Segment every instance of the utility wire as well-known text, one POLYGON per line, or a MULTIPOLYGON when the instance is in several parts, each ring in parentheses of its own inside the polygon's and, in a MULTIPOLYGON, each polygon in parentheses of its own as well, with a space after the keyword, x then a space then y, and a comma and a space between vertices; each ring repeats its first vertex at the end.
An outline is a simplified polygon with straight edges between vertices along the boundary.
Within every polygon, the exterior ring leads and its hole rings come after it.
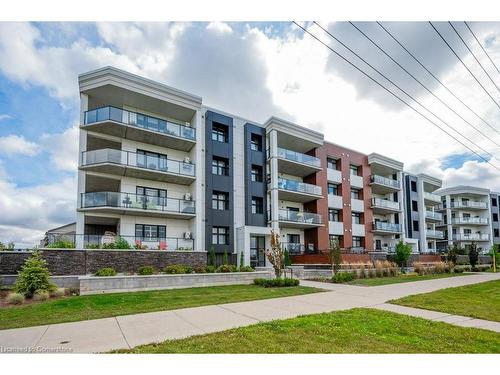
MULTIPOLYGON (((352 22, 350 21, 348 22, 383 53, 400 68, 405 72, 423 88, 451 111, 458 117, 488 140, 493 143, 500 148, 500 144, 496 142, 467 120, 439 97, 431 90, 418 79, 410 72, 397 61, 369 36, 362 30, 352 22)), ((319 26, 324 30, 320 25, 314 22, 319 26)))
POLYGON ((491 128, 494 131, 500 135, 500 132, 476 112, 453 92, 434 74, 430 70, 410 51, 403 45, 401 41, 396 38, 391 32, 378 21, 376 21, 379 26, 399 45, 429 74, 450 94, 463 105, 467 108, 478 118, 485 124, 491 128))
POLYGON ((493 158, 500 160, 495 156, 458 131, 441 118, 428 109, 412 96, 393 81, 358 54, 354 51, 348 46, 329 32, 318 23, 314 21, 315 24, 319 26, 322 30, 348 50, 380 75, 397 88, 422 108, 440 121, 449 128, 488 155, 493 158))
POLYGON ((458 31, 449 20, 448 23, 452 28, 457 35, 478 64, 496 88, 498 92, 500 92, 499 88, 486 70, 482 64, 475 55, 458 31))
POLYGON ((429 23, 435 31, 441 38, 448 47, 462 64, 472 76, 485 92, 499 109, 500 109, 500 105, 498 103, 491 95, 467 66, 443 36, 437 29, 430 20, 429 23))
POLYGON ((499 69, 490 56, 486 50, 482 45, 469 25, 465 20, 464 23, 470 32, 473 36, 477 43, 481 48, 493 66, 497 71, 500 75, 500 71, 499 69))
POLYGON ((372 81, 397 99, 429 122, 469 150, 481 159, 492 166, 496 169, 500 171, 500 169, 484 157, 441 127, 432 120, 420 112, 403 99, 401 98, 391 90, 372 77, 348 59, 338 52, 336 51, 316 36, 307 30, 295 21, 291 21, 306 33, 319 42, 340 58, 353 67, 372 81))

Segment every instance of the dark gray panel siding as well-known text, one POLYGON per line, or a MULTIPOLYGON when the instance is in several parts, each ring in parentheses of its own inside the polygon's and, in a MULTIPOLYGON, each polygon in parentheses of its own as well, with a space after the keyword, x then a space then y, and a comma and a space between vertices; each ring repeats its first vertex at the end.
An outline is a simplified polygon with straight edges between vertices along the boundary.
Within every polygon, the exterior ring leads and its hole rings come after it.
MULTIPOLYGON (((406 224, 407 236, 408 238, 419 239, 420 237, 420 232, 413 229, 413 221, 416 220, 420 221, 419 212, 412 210, 412 200, 419 202, 418 192, 411 191, 411 182, 413 181, 417 184, 417 177, 415 176, 406 174, 404 177, 404 202, 406 210, 406 224)), ((425 212, 420 214, 425 215, 425 212)))

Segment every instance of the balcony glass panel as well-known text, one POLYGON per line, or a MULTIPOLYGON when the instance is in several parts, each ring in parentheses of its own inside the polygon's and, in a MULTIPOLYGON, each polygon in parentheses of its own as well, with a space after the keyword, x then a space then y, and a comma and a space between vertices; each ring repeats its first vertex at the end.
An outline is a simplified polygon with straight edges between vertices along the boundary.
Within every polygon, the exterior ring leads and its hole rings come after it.
POLYGON ((472 234, 457 234, 453 235, 453 240, 466 241, 488 241, 489 239, 489 234, 486 234, 474 233, 472 234))
POLYGON ((390 223, 377 221, 373 223, 373 228, 376 230, 386 231, 398 233, 401 232, 401 224, 390 223))
POLYGON ((282 178, 278 178, 278 188, 280 189, 302 193, 317 195, 322 195, 322 190, 320 186, 305 183, 297 181, 282 178))
POLYGON ((442 220, 443 215, 441 213, 432 211, 426 211, 426 215, 425 213, 426 218, 437 220, 442 220))
POLYGON ((380 198, 372 198, 372 206, 390 209, 399 210, 400 208, 399 202, 396 202, 380 198))
POLYGON ((399 181, 381 176, 377 175, 372 175, 371 178, 371 182, 374 183, 390 187, 394 188, 399 189, 400 185, 399 186, 399 181))
POLYGON ((472 208, 485 209, 488 207, 486 202, 476 201, 454 201, 456 202, 451 202, 451 207, 454 208, 472 208))
POLYGON ((452 218, 452 224, 488 224, 488 219, 486 218, 482 218, 470 217, 468 218, 452 218))
POLYGON ((321 162, 319 158, 309 155, 282 148, 278 148, 278 157, 288 160, 296 162, 310 165, 316 167, 321 167, 321 162))
POLYGON ((302 212, 292 211, 294 210, 279 209, 279 221, 286 221, 299 222, 309 224, 322 224, 322 216, 318 214, 314 213, 302 212))
POLYGON ((429 237, 440 238, 444 238, 444 233, 443 231, 428 229, 426 231, 426 235, 429 237))
POLYGON ((423 194, 425 199, 426 199, 437 202, 441 202, 441 197, 439 195, 427 192, 424 192, 423 194))

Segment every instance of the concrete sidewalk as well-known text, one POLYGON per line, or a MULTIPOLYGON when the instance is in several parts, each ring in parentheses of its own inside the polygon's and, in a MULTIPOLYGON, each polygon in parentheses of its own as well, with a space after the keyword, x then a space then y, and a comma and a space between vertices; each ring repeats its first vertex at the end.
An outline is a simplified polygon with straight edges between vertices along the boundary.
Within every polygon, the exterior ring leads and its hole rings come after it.
MULTIPOLYGON (((500 279, 500 274, 485 274, 465 276, 373 287, 369 287, 302 281, 302 285, 318 287, 328 291, 312 294, 272 299, 242 302, 123 316, 85 321, 6 330, 0 330, 0 352, 5 352, 10 348, 41 348, 45 350, 67 350, 73 352, 101 352, 124 348, 131 348, 138 345, 208 333, 279 319, 291 318, 301 315, 342 310, 358 307, 373 307, 387 310, 396 308, 384 302, 409 295, 429 292, 440 289, 472 284, 492 280, 500 279)), ((468 322, 474 326, 491 329, 491 325, 474 322, 468 322)), ((400 309, 400 313, 415 314, 422 314, 418 312, 400 309)), ((448 318, 448 322, 457 323, 456 318, 448 318)), ((465 319, 459 323, 467 324, 465 319)))

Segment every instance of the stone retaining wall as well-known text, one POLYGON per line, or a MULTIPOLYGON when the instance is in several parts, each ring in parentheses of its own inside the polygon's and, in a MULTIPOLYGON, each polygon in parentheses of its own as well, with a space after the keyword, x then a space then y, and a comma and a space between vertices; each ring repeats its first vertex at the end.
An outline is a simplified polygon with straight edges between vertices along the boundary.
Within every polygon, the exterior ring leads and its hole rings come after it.
MULTIPOLYGON (((41 249, 42 257, 47 261, 49 270, 52 275, 84 275, 94 273, 97 269, 105 267, 112 267, 118 272, 137 272, 138 268, 145 265, 152 266, 160 270, 167 265, 176 264, 191 265, 193 268, 206 266, 207 258, 207 252, 182 251, 142 250, 108 250, 80 249, 41 249)), ((31 251, 0 251, 0 275, 14 275, 18 273, 27 258, 31 255, 31 251)))
MULTIPOLYGON (((51 276, 50 279, 54 284, 61 288, 79 288, 80 283, 79 282, 79 276, 75 276, 51 276)), ((0 286, 9 288, 13 287, 17 279, 18 275, 0 275, 0 286)))

